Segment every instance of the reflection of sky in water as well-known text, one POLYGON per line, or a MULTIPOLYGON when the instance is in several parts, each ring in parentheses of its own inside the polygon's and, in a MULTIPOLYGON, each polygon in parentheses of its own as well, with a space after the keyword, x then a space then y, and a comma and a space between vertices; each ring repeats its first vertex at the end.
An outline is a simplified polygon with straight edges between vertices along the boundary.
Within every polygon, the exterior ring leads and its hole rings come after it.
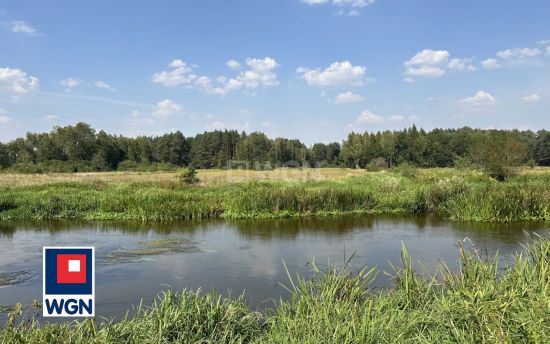
POLYGON ((0 304, 31 303, 34 299, 41 300, 42 246, 96 246, 96 292, 97 314, 105 317, 120 316, 143 298, 145 304, 149 304, 158 292, 170 288, 175 290, 190 289, 216 290, 224 294, 240 295, 244 290, 247 302, 254 308, 272 307, 274 299, 289 295, 278 283, 289 284, 283 265, 283 260, 293 275, 311 276, 308 265, 315 256, 316 266, 340 265, 355 252, 349 269, 356 270, 366 266, 378 266, 379 273, 373 287, 388 286, 388 278, 382 271, 392 272, 389 261, 399 266, 401 243, 405 244, 417 267, 432 274, 438 261, 443 260, 452 268, 456 268, 458 256, 457 242, 468 237, 473 244, 492 255, 498 250, 506 262, 511 254, 522 249, 520 244, 528 241, 528 232, 535 230, 543 233, 544 224, 483 225, 475 224, 453 224, 423 217, 395 217, 343 216, 330 218, 310 218, 281 220, 186 222, 162 224, 124 223, 93 223, 59 222, 39 224, 28 223, 0 224, 0 278, 19 271, 26 271, 29 278, 18 284, 0 288, 0 304), (190 240, 196 248, 192 251, 142 256, 125 263, 116 263, 108 258, 113 251, 139 247, 140 242, 167 238, 180 238, 190 240))

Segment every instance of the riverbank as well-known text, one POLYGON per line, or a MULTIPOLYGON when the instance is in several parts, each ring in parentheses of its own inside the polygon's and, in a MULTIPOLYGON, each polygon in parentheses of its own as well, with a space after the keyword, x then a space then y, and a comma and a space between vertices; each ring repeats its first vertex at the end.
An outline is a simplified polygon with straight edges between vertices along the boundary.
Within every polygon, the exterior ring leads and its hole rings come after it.
POLYGON ((217 177, 214 181, 191 187, 178 184, 174 177, 155 180, 150 178, 119 181, 88 179, 70 181, 58 181, 10 186, 4 184, 0 188, 0 220, 37 220, 60 219, 163 221, 176 220, 216 218, 269 218, 356 213, 389 214, 414 214, 437 213, 447 219, 457 221, 505 222, 522 221, 550 221, 550 173, 545 171, 521 174, 504 182, 498 182, 477 172, 448 169, 418 170, 413 169, 389 172, 364 172, 358 175, 347 175, 349 170, 327 177, 314 170, 304 172, 291 177, 259 180, 246 175, 247 171, 217 177))
POLYGON ((2 333, 2 343, 37 343, 42 342, 71 343, 141 343, 145 342, 182 343, 210 342, 219 343, 379 343, 415 342, 434 343, 449 342, 472 343, 488 342, 497 343, 526 342, 542 343, 550 341, 550 240, 539 238, 505 270, 500 270, 495 263, 498 259, 485 259, 461 248, 459 273, 452 273, 443 265, 433 278, 422 278, 413 271, 410 257, 403 248, 402 267, 395 272, 395 287, 375 292, 367 288, 375 273, 367 269, 351 274, 344 269, 317 270, 313 280, 291 279, 286 285, 291 296, 290 301, 280 301, 271 311, 253 312, 245 304, 242 298, 227 299, 199 292, 166 293, 150 308, 142 307, 132 319, 114 323, 93 324, 92 320, 42 326, 35 322, 17 323, 19 306, 13 311, 2 333))

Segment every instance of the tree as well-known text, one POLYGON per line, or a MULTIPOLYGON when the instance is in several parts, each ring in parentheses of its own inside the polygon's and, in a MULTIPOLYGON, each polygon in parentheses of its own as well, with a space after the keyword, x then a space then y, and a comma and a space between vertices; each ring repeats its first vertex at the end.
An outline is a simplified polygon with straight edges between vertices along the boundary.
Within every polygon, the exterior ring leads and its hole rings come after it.
POLYGON ((491 131, 480 138, 473 150, 473 154, 472 159, 479 164, 487 175, 501 181, 515 174, 516 168, 525 162, 527 151, 526 145, 514 139, 505 132, 491 131))
POLYGON ((181 172, 176 175, 177 179, 182 183, 188 185, 193 185, 198 183, 199 182, 199 178, 197 177, 197 173, 194 167, 191 166, 187 168, 184 168, 181 172))

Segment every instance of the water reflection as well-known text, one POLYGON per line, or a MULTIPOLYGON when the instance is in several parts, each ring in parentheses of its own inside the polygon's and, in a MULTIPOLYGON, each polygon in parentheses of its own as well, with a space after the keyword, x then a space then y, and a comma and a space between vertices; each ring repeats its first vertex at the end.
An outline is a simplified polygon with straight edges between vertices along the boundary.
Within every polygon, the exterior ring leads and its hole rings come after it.
MULTIPOLYGON (((390 261, 398 265, 402 241, 406 246, 413 259, 422 263, 426 270, 433 272, 438 261, 443 260, 451 267, 456 267, 458 255, 457 242, 468 237, 473 244, 491 254, 499 251, 505 261, 525 243, 533 232, 544 233, 545 223, 484 224, 470 223, 450 223, 435 216, 387 216, 351 215, 347 216, 294 218, 274 220, 223 220, 150 223, 136 222, 90 222, 68 221, 33 222, 4 222, 0 224, 0 278, 4 281, 0 287, 0 303, 9 305, 19 302, 29 305, 35 299, 41 299, 42 246, 96 246, 97 310, 99 315, 108 317, 119 316, 143 298, 146 302, 152 300, 158 292, 170 287, 175 290, 190 289, 218 290, 224 294, 230 289, 233 295, 245 292, 245 298, 252 308, 272 307, 272 300, 289 296, 278 284, 287 282, 283 259, 291 272, 310 277, 309 263, 314 256, 319 265, 340 264, 354 251, 356 255, 349 268, 357 269, 367 266, 377 266, 380 271, 391 271, 390 261), (132 259, 111 259, 122 253, 132 255, 132 259), (170 243, 173 247, 158 247, 159 243, 170 243), (135 254, 147 252, 139 259, 133 259, 135 254), (143 246, 153 242, 157 244, 154 248, 143 246)), ((390 282, 386 274, 379 273, 373 287, 378 288, 388 286, 390 282)))

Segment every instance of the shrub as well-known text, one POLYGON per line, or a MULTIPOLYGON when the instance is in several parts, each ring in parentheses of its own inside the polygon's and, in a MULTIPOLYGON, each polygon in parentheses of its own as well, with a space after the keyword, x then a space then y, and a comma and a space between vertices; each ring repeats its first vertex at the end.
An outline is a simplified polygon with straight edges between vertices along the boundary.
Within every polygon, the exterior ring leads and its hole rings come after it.
POLYGON ((375 172, 383 170, 388 168, 388 165, 385 159, 381 157, 373 159, 366 165, 366 170, 370 172, 375 172))
POLYGON ((176 177, 179 181, 181 183, 188 185, 193 185, 198 183, 199 182, 199 178, 197 177, 197 173, 194 167, 188 167, 179 172, 176 177))

